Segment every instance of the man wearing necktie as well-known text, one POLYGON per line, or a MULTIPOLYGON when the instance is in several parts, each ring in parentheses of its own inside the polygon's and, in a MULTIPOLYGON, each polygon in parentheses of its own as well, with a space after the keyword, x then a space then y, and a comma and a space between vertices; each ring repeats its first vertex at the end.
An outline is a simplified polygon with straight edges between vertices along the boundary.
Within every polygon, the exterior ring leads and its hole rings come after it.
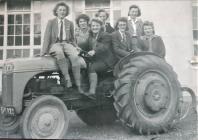
POLYGON ((77 49, 77 46, 74 39, 74 27, 72 22, 65 18, 68 15, 69 11, 69 6, 62 2, 56 5, 53 11, 56 18, 49 20, 46 29, 44 37, 43 49, 42 50, 42 55, 49 54, 55 57, 57 61, 57 63, 61 71, 64 76, 65 82, 65 87, 69 89, 72 85, 70 76, 68 71, 69 65, 68 61, 68 57, 71 63, 72 70, 74 77, 76 86, 78 87, 78 92, 83 93, 82 89, 81 88, 80 74, 80 70, 82 67, 86 67, 83 58, 79 57, 78 55, 79 53, 77 49), (67 58, 64 57, 66 53, 67 58))

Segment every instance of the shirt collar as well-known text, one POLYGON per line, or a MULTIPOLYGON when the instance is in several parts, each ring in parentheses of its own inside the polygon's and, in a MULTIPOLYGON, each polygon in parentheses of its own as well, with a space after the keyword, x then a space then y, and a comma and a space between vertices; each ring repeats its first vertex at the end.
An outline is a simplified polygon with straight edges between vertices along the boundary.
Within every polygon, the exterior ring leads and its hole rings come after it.
POLYGON ((138 20, 138 18, 135 19, 135 22, 133 19, 129 18, 130 21, 136 23, 138 20))
MULTIPOLYGON (((61 19, 57 18, 59 24, 61 21, 61 19)), ((64 18, 62 20, 64 23, 64 18)))

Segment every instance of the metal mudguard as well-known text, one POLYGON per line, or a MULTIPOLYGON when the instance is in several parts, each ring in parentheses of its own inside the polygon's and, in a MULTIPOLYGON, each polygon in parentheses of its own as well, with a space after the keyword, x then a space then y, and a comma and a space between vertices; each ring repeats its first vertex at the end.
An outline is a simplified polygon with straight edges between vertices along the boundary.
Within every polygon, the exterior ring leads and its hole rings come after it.
MULTIPOLYGON (((2 90, 3 105, 6 106, 12 106, 15 108, 16 114, 17 114, 21 113, 22 109, 23 97, 25 87, 29 80, 34 76, 40 73, 50 71, 57 71, 58 69, 57 65, 56 64, 55 59, 50 56, 44 56, 42 57, 27 58, 13 59, 7 60, 4 65, 3 75, 5 76, 8 75, 8 74, 5 69, 6 65, 10 65, 10 63, 13 67, 12 72, 10 73, 9 71, 9 76, 10 74, 12 75, 11 81, 12 85, 9 85, 11 84, 7 82, 7 84, 3 84, 3 89, 7 89, 8 86, 11 90, 12 88, 11 93, 7 93, 6 94, 7 90, 2 90)), ((2 82, 5 83, 7 80, 4 81, 5 77, 2 82)))

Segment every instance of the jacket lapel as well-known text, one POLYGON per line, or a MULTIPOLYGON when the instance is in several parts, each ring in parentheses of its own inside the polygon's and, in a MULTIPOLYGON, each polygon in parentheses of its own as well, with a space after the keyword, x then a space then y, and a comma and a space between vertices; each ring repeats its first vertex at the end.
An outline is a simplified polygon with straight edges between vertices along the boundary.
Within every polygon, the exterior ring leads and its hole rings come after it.
POLYGON ((70 23, 67 19, 63 20, 65 21, 65 30, 66 36, 66 40, 69 40, 70 36, 69 38, 70 32, 70 23))
POLYGON ((57 40, 58 36, 58 31, 59 33, 58 28, 58 20, 55 18, 53 21, 53 25, 52 26, 54 27, 52 27, 54 35, 54 36, 57 40))

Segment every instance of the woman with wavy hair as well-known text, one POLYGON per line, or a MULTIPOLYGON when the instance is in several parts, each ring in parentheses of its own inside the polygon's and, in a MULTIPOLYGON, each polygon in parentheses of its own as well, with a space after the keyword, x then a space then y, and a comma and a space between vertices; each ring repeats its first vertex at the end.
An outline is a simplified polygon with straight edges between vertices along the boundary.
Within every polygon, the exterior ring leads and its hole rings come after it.
POLYGON ((89 21, 90 19, 88 15, 84 14, 80 14, 76 19, 76 23, 78 27, 76 28, 75 33, 75 38, 77 43, 80 48, 83 48, 84 44, 87 40, 89 36, 89 29, 90 31, 89 26, 89 21))
POLYGON ((95 96, 98 79, 97 73, 100 72, 105 72, 113 68, 113 67, 117 61, 117 60, 112 51, 112 45, 111 47, 112 40, 111 36, 107 33, 102 30, 102 28, 103 24, 101 20, 97 19, 92 19, 90 25, 90 32, 89 37, 85 46, 87 47, 82 49, 84 49, 84 51, 87 51, 91 58, 90 57, 91 62, 90 62, 88 67, 89 75, 89 80, 90 86, 89 90, 86 94, 91 98, 94 98, 95 96))
POLYGON ((157 35, 155 35, 154 23, 153 25, 153 23, 149 21, 145 21, 143 24, 143 36, 139 37, 141 38, 140 47, 141 45, 141 50, 144 51, 152 52, 161 57, 164 58, 166 53, 165 46, 163 41, 161 37, 157 35))
POLYGON ((78 56, 79 53, 76 47, 77 47, 74 37, 74 27, 72 22, 66 18, 68 16, 69 12, 69 6, 63 2, 61 2, 56 5, 53 11, 55 18, 49 20, 45 31, 44 40, 42 51, 42 55, 49 54, 55 57, 58 66, 64 77, 65 83, 65 87, 66 89, 71 87, 72 85, 71 79, 68 71, 69 65, 69 64, 67 60, 68 58, 71 62, 72 71, 74 76, 76 86, 77 86, 79 93, 83 93, 82 89, 81 88, 80 73, 81 67, 85 64, 82 58, 78 56), (65 55, 66 53, 67 57, 66 59, 65 55))
POLYGON ((128 17, 129 15, 128 23, 129 29, 129 33, 133 36, 139 36, 143 35, 143 31, 142 29, 143 23, 141 19, 139 17, 141 16, 141 12, 140 8, 136 5, 131 5, 129 8, 128 17))

